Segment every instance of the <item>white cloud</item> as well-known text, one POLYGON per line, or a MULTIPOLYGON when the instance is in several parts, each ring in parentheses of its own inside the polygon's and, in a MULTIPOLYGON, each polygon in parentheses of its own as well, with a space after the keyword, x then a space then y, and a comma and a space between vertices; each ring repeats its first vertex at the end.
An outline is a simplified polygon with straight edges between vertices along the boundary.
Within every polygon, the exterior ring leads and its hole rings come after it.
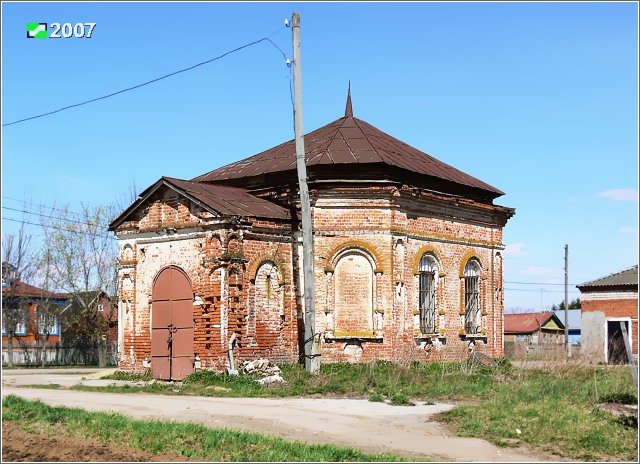
POLYGON ((638 192, 634 189, 613 189, 598 193, 593 196, 596 198, 608 198, 614 201, 623 201, 638 202, 638 192))
POLYGON ((618 232, 627 234, 630 233, 634 233, 636 232, 636 228, 629 226, 622 226, 618 231, 618 232))
POLYGON ((529 253, 525 250, 526 244, 522 242, 516 242, 505 247, 504 254, 505 257, 528 257, 529 253))

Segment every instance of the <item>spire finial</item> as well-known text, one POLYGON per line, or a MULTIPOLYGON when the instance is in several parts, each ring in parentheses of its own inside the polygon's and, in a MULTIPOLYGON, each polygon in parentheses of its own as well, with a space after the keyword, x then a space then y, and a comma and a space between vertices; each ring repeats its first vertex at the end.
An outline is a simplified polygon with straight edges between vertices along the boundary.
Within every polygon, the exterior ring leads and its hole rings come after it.
POLYGON ((350 80, 349 82, 348 89, 348 93, 345 111, 345 117, 353 117, 353 113, 352 106, 350 91, 350 80))

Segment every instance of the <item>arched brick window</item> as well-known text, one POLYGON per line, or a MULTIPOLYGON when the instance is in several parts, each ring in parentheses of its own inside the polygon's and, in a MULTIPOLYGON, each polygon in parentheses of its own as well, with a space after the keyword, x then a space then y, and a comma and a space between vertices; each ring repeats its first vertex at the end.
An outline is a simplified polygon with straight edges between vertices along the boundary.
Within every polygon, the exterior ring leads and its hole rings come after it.
POLYGON ((359 250, 351 249, 344 252, 335 265, 334 279, 335 283, 335 328, 336 334, 351 335, 359 335, 372 334, 374 329, 373 325, 374 277, 374 267, 371 259, 359 250))
POLYGON ((419 304, 420 332, 424 334, 434 334, 437 330, 437 321, 436 317, 437 311, 437 305, 436 290, 438 278, 438 267, 436 258, 430 253, 425 253, 420 260, 418 271, 419 271, 419 304))
POLYGON ((281 315, 284 309, 283 302, 283 292, 281 286, 279 270, 274 263, 267 261, 262 263, 256 272, 255 279, 255 307, 258 312, 265 311, 270 314, 281 315))
POLYGON ((465 332, 470 335, 481 334, 481 312, 480 285, 481 267, 479 261, 472 257, 466 264, 464 270, 464 286, 465 320, 465 332))

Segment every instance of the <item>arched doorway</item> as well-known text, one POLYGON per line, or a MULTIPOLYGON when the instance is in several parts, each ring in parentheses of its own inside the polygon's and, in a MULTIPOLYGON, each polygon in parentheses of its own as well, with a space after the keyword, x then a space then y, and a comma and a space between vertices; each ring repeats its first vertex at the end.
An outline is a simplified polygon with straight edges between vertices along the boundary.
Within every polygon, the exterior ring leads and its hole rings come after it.
POLYGON ((181 269, 172 266, 164 269, 158 274, 152 290, 151 337, 152 372, 154 378, 168 380, 181 380, 193 372, 194 350, 193 293, 189 279, 181 269))

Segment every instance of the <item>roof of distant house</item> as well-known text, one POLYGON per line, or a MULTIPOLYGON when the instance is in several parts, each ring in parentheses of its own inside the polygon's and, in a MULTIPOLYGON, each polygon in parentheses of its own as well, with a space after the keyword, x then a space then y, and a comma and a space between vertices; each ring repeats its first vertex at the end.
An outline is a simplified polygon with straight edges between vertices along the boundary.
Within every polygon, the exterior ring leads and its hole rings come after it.
POLYGON ((560 328, 564 329, 564 325, 562 323, 552 311, 536 313, 504 314, 504 334, 527 334, 536 332, 543 326, 548 323, 550 319, 554 318, 556 319, 556 323, 560 328))
MULTIPOLYGON (((63 294, 49 291, 23 282, 18 280, 15 280, 11 283, 16 286, 11 291, 13 296, 18 298, 51 299, 69 299, 63 294)), ((2 295, 6 297, 10 290, 8 286, 2 286, 2 295)))
MULTIPOLYGON (((349 91, 344 117, 338 119, 305 135, 304 138, 306 161, 310 180, 320 177, 321 168, 335 176, 335 169, 339 170, 343 179, 360 176, 367 169, 378 174, 395 172, 395 177, 411 176, 412 180, 417 182, 421 176, 428 180, 430 185, 448 190, 462 187, 482 193, 484 197, 495 198, 504 194, 502 191, 431 156, 389 135, 366 122, 353 116, 350 91, 349 91)), ((270 175, 296 172, 296 149, 295 140, 291 140, 251 157, 232 163, 196 177, 191 181, 200 182, 223 182, 244 187, 252 183, 251 179, 264 179, 270 175)), ((268 179, 260 182, 269 183, 268 179)))
POLYGON ((580 289, 591 287, 608 287, 633 286, 638 287, 638 264, 629 268, 606 276, 595 280, 589 281, 576 286, 580 289))

